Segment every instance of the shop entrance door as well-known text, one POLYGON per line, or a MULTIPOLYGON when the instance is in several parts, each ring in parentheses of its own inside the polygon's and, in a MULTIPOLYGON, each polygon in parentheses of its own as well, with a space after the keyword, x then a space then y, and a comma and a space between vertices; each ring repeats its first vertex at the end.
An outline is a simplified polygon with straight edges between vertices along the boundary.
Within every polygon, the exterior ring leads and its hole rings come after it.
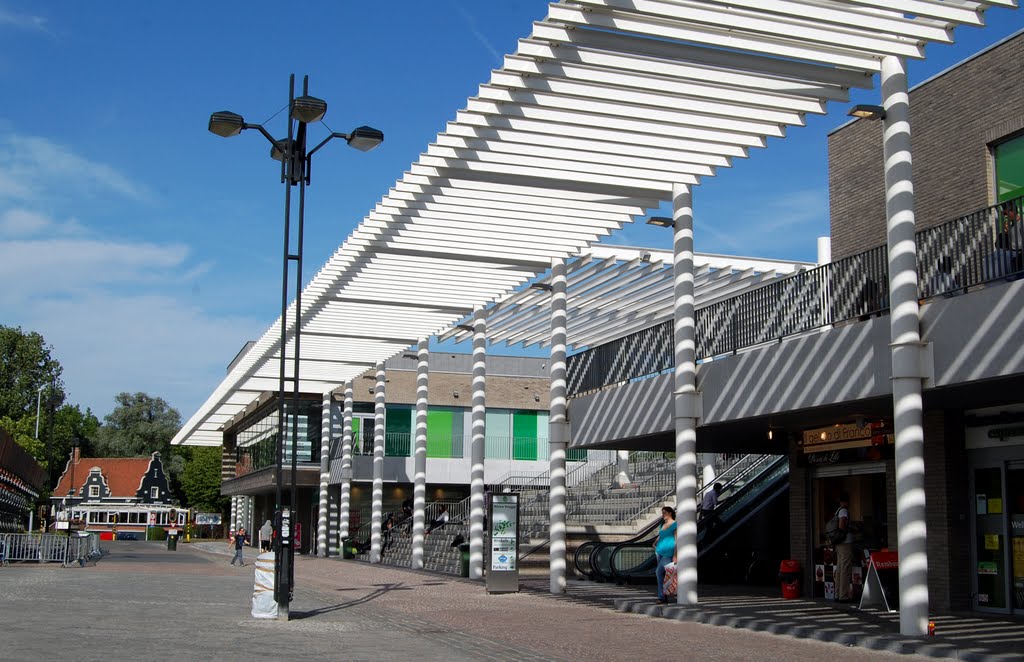
POLYGON ((975 553, 973 594, 975 609, 1004 612, 1008 611, 1006 545, 1003 466, 991 466, 975 468, 972 475, 972 493, 974 497, 974 549, 975 553))
POLYGON ((1024 462, 1011 462, 1007 464, 1006 475, 1007 497, 1010 542, 1008 549, 1010 556, 1012 607, 1014 612, 1018 614, 1024 614, 1024 462))

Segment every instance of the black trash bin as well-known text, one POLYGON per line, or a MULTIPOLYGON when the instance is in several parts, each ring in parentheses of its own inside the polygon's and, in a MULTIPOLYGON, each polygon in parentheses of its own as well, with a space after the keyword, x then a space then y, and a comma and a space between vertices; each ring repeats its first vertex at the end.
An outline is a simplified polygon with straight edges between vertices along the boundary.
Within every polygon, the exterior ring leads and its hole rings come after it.
POLYGON ((167 539, 167 549, 170 551, 176 551, 177 542, 178 538, 178 532, 174 530, 168 532, 167 539))
POLYGON ((460 564, 460 576, 468 578, 469 577, 470 557, 470 547, 469 543, 463 543, 458 546, 461 555, 460 564))

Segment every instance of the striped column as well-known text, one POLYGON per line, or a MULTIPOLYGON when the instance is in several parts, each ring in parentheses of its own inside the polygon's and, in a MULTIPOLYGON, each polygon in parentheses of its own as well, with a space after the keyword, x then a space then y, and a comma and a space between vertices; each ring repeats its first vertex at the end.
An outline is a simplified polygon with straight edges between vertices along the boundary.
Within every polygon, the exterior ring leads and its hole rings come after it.
POLYGON ((479 309, 474 312, 473 327, 473 339, 471 439, 470 546, 470 558, 469 575, 471 579, 482 579, 484 566, 484 522, 485 496, 484 491, 485 469, 486 415, 486 364, 487 324, 484 309, 479 309))
POLYGON ((385 446, 385 398, 386 376, 383 362, 377 365, 376 376, 376 384, 374 400, 374 438, 372 492, 371 546, 370 555, 370 563, 379 563, 381 559, 381 539, 383 492, 383 477, 385 446))
POLYGON ((550 548, 550 592, 554 594, 564 594, 566 583, 566 451, 569 439, 569 426, 567 418, 567 388, 566 373, 567 323, 566 262, 560 258, 552 261, 551 278, 551 317, 549 437, 550 459, 549 468, 550 548))
POLYGON ((417 350, 418 362, 417 366, 414 468, 414 494, 411 567, 415 569, 422 569, 424 565, 426 476, 427 453, 428 383, 429 379, 429 342, 425 339, 419 342, 417 350))
POLYGON ((327 556, 328 548, 328 515, 329 501, 328 494, 330 474, 330 447, 332 435, 331 412, 333 401, 333 392, 329 391, 323 394, 321 430, 320 470, 317 539, 317 555, 322 558, 327 556))
POLYGON ((344 395, 342 426, 341 477, 338 523, 339 548, 343 540, 349 536, 351 504, 352 460, 353 438, 353 411, 354 389, 353 383, 350 379, 344 386, 344 395))
POLYGON ((700 400, 696 388, 696 367, 693 253, 693 224, 692 195, 688 185, 672 184, 674 232, 673 236, 674 312, 674 405, 676 468, 676 500, 677 520, 676 541, 678 586, 677 600, 680 605, 695 605, 698 599, 697 588, 697 473, 696 426, 700 413, 700 400))

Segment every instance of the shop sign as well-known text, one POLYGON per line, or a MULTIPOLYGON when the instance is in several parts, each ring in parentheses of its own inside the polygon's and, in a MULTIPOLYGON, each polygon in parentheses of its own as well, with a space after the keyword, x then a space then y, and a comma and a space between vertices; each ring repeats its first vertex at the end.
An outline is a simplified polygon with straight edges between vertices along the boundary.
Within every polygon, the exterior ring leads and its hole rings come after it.
POLYGON ((222 522, 222 515, 219 513, 197 513, 195 516, 195 523, 198 525, 220 525, 222 522))
POLYGON ((1016 426, 991 428, 987 433, 988 439, 997 439, 1000 441, 1004 441, 1009 438, 1016 437, 1020 437, 1024 436, 1024 426, 1020 425, 1016 426))
POLYGON ((874 606, 882 607, 888 612, 897 611, 899 606, 898 571, 898 553, 889 551, 870 552, 867 574, 859 607, 863 609, 874 606))
POLYGON ((979 561, 977 568, 977 575, 998 575, 998 567, 996 562, 992 561, 979 561))
POLYGON ((515 592, 519 591, 518 566, 517 562, 519 543, 519 534, 518 527, 519 505, 517 494, 492 494, 488 500, 489 505, 488 520, 490 524, 490 537, 489 570, 486 576, 486 586, 488 593, 515 592))
POLYGON ((876 421, 866 425, 848 424, 839 424, 832 426, 803 431, 802 446, 803 452, 807 454, 833 451, 870 446, 883 446, 892 444, 894 440, 891 427, 884 422, 876 421))

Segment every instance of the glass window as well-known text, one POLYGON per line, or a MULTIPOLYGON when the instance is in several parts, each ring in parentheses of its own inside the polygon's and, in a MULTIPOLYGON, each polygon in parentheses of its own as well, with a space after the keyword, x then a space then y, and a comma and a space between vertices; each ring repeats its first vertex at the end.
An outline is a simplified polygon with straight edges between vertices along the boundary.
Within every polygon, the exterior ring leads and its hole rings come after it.
POLYGON ((1024 195, 1024 134, 995 146, 994 152, 996 168, 997 190, 997 202, 1002 202, 1024 195))
POLYGON ((157 487, 151 487, 151 489, 150 494, 151 498, 155 499, 159 498, 159 488, 157 487))
POLYGON ((91 485, 89 488, 89 498, 98 498, 100 494, 99 493, 99 485, 91 485))

